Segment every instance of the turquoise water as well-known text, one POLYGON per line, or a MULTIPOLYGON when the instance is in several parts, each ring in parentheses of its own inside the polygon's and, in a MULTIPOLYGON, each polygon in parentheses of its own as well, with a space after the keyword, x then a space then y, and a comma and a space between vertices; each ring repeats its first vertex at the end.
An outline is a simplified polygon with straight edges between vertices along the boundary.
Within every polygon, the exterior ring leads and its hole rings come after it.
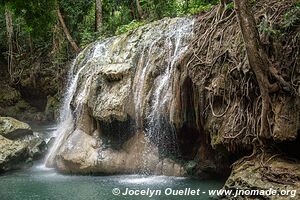
MULTIPOLYGON (((175 199, 190 199, 205 200, 210 199, 207 194, 202 194, 210 189, 221 189, 223 182, 213 180, 209 181, 203 181, 185 178, 158 176, 128 175, 110 176, 79 176, 63 175, 58 173, 54 170, 45 168, 42 164, 37 164, 30 168, 25 170, 16 171, 0 175, 0 200, 116 200, 123 199, 142 200, 175 199), (139 191, 141 194, 144 189, 145 195, 131 195, 125 194, 127 188, 132 191, 139 191), (178 192, 179 189, 188 191, 183 195, 166 195, 170 192, 178 192), (193 196, 187 192, 193 190, 200 189, 199 195, 193 196), (113 189, 121 194, 115 195, 112 192, 113 189), (153 191, 154 195, 150 197, 151 193, 146 190, 153 191)), ((55 130, 55 125, 39 126, 32 126, 34 131, 41 137, 45 139, 49 139, 55 130)))
POLYGON ((157 176, 128 175, 112 176, 76 176, 62 175, 57 173, 53 170, 49 170, 37 167, 32 167, 31 169, 5 174, 0 177, 0 199, 3 200, 106 200, 129 199, 149 199, 192 199, 205 200, 210 198, 206 195, 202 194, 195 196, 188 195, 178 196, 172 195, 168 196, 164 194, 164 190, 169 187, 168 192, 172 190, 189 188, 194 189, 199 189, 202 191, 206 191, 209 189, 218 189, 222 187, 222 183, 218 181, 202 181, 184 178, 157 176), (127 195, 113 195, 112 190, 117 187, 123 194, 126 190, 126 188, 138 190, 143 190, 148 188, 156 192, 157 195, 150 197, 150 193, 146 195, 131 196, 127 195), (155 191, 161 191, 161 195, 155 191))

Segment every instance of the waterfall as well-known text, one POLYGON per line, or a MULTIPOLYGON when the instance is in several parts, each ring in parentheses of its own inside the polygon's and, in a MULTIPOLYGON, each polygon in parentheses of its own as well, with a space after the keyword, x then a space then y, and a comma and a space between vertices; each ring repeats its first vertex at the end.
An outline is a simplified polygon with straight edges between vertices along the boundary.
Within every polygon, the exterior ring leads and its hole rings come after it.
POLYGON ((166 116, 167 110, 168 109, 173 97, 172 84, 172 78, 175 72, 175 65, 178 60, 188 48, 188 45, 181 40, 191 35, 192 30, 193 26, 193 22, 190 23, 171 33, 165 40, 166 49, 174 49, 175 52, 169 51, 169 58, 168 65, 165 70, 157 79, 155 83, 156 86, 153 95, 151 103, 151 111, 147 117, 149 125, 146 131, 146 136, 152 140, 157 146, 165 151, 164 153, 171 153, 177 155, 179 154, 176 139, 175 129, 174 131, 172 126, 170 127, 164 122, 169 120, 169 116, 166 116), (168 143, 172 146, 166 148, 166 143, 168 143), (175 38, 174 44, 171 39, 171 38, 175 38))
MULTIPOLYGON (((131 33, 106 39, 92 44, 79 54, 70 67, 65 97, 60 112, 60 117, 57 129, 54 134, 55 141, 46 158, 45 164, 49 167, 65 167, 55 165, 56 161, 56 155, 67 155, 58 157, 60 164, 66 159, 72 162, 73 157, 81 156, 80 161, 86 166, 93 166, 93 170, 102 165, 101 162, 105 162, 109 166, 116 159, 126 162, 127 153, 139 157, 143 154, 142 158, 131 164, 130 170, 139 170, 141 166, 146 171, 153 172, 155 168, 153 162, 160 162, 158 153, 166 153, 160 150, 170 151, 173 155, 177 155, 178 151, 175 131, 170 122, 170 107, 174 97, 174 76, 178 74, 177 63, 187 50, 193 36, 193 21, 191 18, 171 19, 166 18, 157 24, 150 24, 131 33), (126 133, 130 129, 119 130, 126 121, 135 120, 135 135, 141 136, 137 133, 144 133, 144 139, 132 140, 136 152, 130 152, 134 149, 129 145, 124 145, 125 151, 117 150, 110 148, 103 148, 107 135, 117 131, 126 133), (92 119, 93 127, 96 123, 97 131, 93 130, 82 128, 80 119, 86 115, 92 119), (113 119, 117 127, 110 127, 111 130, 105 130, 100 124, 110 123, 113 119), (105 154, 105 159, 98 163, 96 158, 105 154), (89 113, 81 112, 81 108, 87 108, 89 113), (90 143, 95 138, 97 145, 90 143), (92 135, 99 130, 99 135, 92 135)), ((127 143, 126 139, 123 144, 127 143)))
POLYGON ((173 127, 168 127, 167 122, 169 119, 168 110, 173 98, 172 89, 172 77, 176 70, 176 63, 180 57, 187 51, 189 44, 186 40, 187 38, 191 38, 193 34, 193 26, 194 22, 193 20, 179 28, 163 34, 164 35, 155 40, 147 46, 144 46, 140 59, 140 63, 144 64, 138 72, 136 76, 138 79, 136 82, 136 86, 134 95, 136 126, 140 129, 145 128, 144 132, 145 134, 145 144, 143 152, 143 168, 142 172, 146 174, 150 173, 150 169, 148 169, 148 156, 151 152, 153 148, 153 145, 165 151, 160 153, 171 153, 177 156, 180 154, 177 144, 175 131, 173 127), (154 46, 160 43, 164 45, 164 50, 168 53, 167 58, 167 66, 164 67, 164 72, 162 73, 155 79, 152 94, 150 98, 150 110, 144 117, 146 118, 147 124, 143 124, 143 109, 145 102, 143 93, 145 89, 146 81, 146 77, 152 67, 150 62, 155 51, 154 46), (147 49, 149 51, 145 53, 147 49))
MULTIPOLYGON (((54 167, 54 160, 57 153, 61 145, 66 138, 68 134, 72 132, 75 128, 73 112, 71 108, 71 103, 74 97, 77 88, 81 73, 89 66, 89 63, 87 62, 80 61, 84 55, 85 51, 80 53, 72 63, 69 70, 67 78, 67 85, 64 99, 60 111, 60 116, 57 129, 52 136, 56 138, 46 157, 45 162, 46 167, 54 167), (75 75, 74 74, 77 66, 80 66, 75 75)), ((86 56, 87 60, 92 58, 96 58, 99 54, 104 52, 105 46, 105 42, 98 45, 86 56)), ((87 88, 88 84, 87 83, 91 81, 92 75, 90 75, 85 81, 84 86, 84 90, 76 97, 76 102, 82 102, 85 98, 87 92, 87 88)), ((74 113, 78 112, 79 105, 78 103, 74 113)))
MULTIPOLYGON (((159 39, 154 40, 149 46, 148 54, 146 64, 142 67, 141 67, 139 72, 137 72, 138 82, 137 80, 134 96, 135 109, 136 125, 137 128, 141 128, 142 126, 142 115, 143 115, 142 111, 143 97, 143 91, 146 84, 145 81, 146 76, 147 72, 151 69, 148 69, 151 67, 150 63, 153 46, 162 38, 157 38, 159 39)), ((141 59, 139 59, 143 62, 146 56, 145 55, 146 50, 147 46, 146 45, 143 49, 141 59)))
POLYGON ((66 134, 74 129, 74 120, 71 108, 71 102, 75 93, 80 72, 84 69, 85 65, 81 68, 78 71, 74 77, 73 73, 77 59, 75 59, 72 64, 68 76, 68 84, 64 101, 63 102, 60 112, 60 116, 59 123, 57 129, 54 134, 55 139, 54 143, 52 147, 49 151, 45 161, 46 162, 46 166, 53 167, 53 161, 57 151, 64 139, 66 134))

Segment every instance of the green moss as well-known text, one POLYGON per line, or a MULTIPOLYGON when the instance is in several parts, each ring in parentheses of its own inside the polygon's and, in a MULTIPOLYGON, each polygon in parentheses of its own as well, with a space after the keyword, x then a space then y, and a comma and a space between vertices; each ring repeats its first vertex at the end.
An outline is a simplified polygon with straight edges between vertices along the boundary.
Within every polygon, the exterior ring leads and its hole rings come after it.
POLYGON ((117 35, 118 35, 129 32, 130 31, 134 30, 143 25, 144 25, 144 22, 141 22, 139 21, 134 20, 132 21, 128 24, 124 25, 118 27, 115 33, 117 35))
POLYGON ((48 96, 47 105, 46 104, 45 114, 48 120, 54 120, 57 116, 58 115, 60 102, 58 98, 56 97, 48 96))
POLYGON ((226 4, 226 10, 233 10, 234 8, 234 3, 232 2, 228 3, 230 4, 226 4))

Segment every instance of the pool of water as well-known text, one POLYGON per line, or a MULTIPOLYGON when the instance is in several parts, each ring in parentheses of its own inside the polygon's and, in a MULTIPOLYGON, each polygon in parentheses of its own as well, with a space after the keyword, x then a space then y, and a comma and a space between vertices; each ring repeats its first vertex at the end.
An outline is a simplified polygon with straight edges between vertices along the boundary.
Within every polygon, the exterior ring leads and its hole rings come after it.
POLYGON ((208 195, 201 192, 206 192, 210 189, 220 189, 223 184, 219 181, 202 181, 186 178, 159 176, 127 175, 111 176, 79 176, 63 175, 56 172, 52 169, 47 169, 41 166, 35 166, 29 169, 5 174, 0 177, 0 199, 3 200, 106 200, 129 199, 187 199, 194 199, 203 200, 210 199, 208 195), (192 196, 190 191, 194 189, 195 190, 200 189, 199 195, 192 196), (185 195, 178 195, 178 190, 185 190, 185 195), (134 193, 139 192, 139 195, 132 195, 134 190, 134 193), (172 194, 168 195, 171 192, 177 193, 177 196, 172 194), (143 189, 144 194, 141 193, 143 189), (150 191, 152 191, 152 197, 150 191))
MULTIPOLYGON (((53 169, 45 168, 41 161, 28 169, 11 172, 0 175, 0 200, 112 200, 127 199, 138 200, 175 199, 191 199, 204 200, 211 199, 207 194, 208 190, 213 189, 219 189, 223 186, 223 181, 209 180, 203 181, 186 178, 159 176, 129 175, 107 176, 95 176, 63 175, 58 173, 53 169), (192 195, 192 190, 198 190, 198 195, 192 195), (181 190, 184 195, 179 195, 181 190)), ((55 125, 31 125, 35 133, 46 140, 50 138, 56 129, 55 125)))

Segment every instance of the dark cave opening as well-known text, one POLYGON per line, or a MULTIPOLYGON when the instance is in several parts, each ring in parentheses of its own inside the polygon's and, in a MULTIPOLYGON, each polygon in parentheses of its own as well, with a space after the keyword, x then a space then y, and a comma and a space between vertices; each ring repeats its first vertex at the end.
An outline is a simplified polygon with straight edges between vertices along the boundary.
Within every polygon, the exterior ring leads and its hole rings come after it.
POLYGON ((299 155, 300 149, 300 130, 298 130, 297 133, 297 138, 295 140, 291 141, 287 141, 281 142, 276 144, 276 148, 278 149, 279 153, 281 153, 285 155, 290 158, 294 158, 300 160, 300 153, 299 155))
POLYGON ((178 132, 178 143, 182 159, 187 160, 192 160, 196 155, 199 148, 201 142, 200 141, 199 133, 196 128, 192 127, 185 123, 182 127, 178 132))
POLYGON ((110 122, 100 121, 99 120, 99 124, 101 135, 101 137, 103 141, 104 146, 108 148, 109 147, 117 150, 121 149, 123 144, 130 138, 134 135, 135 131, 132 119, 128 116, 126 121, 120 121, 116 119, 112 119, 110 122))
POLYGON ((35 108, 40 112, 44 112, 46 108, 47 102, 47 96, 43 93, 38 90, 39 89, 27 88, 23 87, 19 86, 21 87, 17 90, 20 91, 22 98, 23 99, 27 102, 33 107, 35 108))
POLYGON ((196 115, 199 115, 195 109, 195 91, 192 80, 188 76, 184 81, 182 87, 181 97, 182 117, 183 121, 182 125, 177 132, 177 138, 180 151, 182 158, 188 160, 192 160, 196 155, 200 146, 203 142, 203 136, 201 139, 201 134, 204 134, 201 127, 197 126, 197 124, 201 126, 199 120, 197 123, 197 119, 196 115))

